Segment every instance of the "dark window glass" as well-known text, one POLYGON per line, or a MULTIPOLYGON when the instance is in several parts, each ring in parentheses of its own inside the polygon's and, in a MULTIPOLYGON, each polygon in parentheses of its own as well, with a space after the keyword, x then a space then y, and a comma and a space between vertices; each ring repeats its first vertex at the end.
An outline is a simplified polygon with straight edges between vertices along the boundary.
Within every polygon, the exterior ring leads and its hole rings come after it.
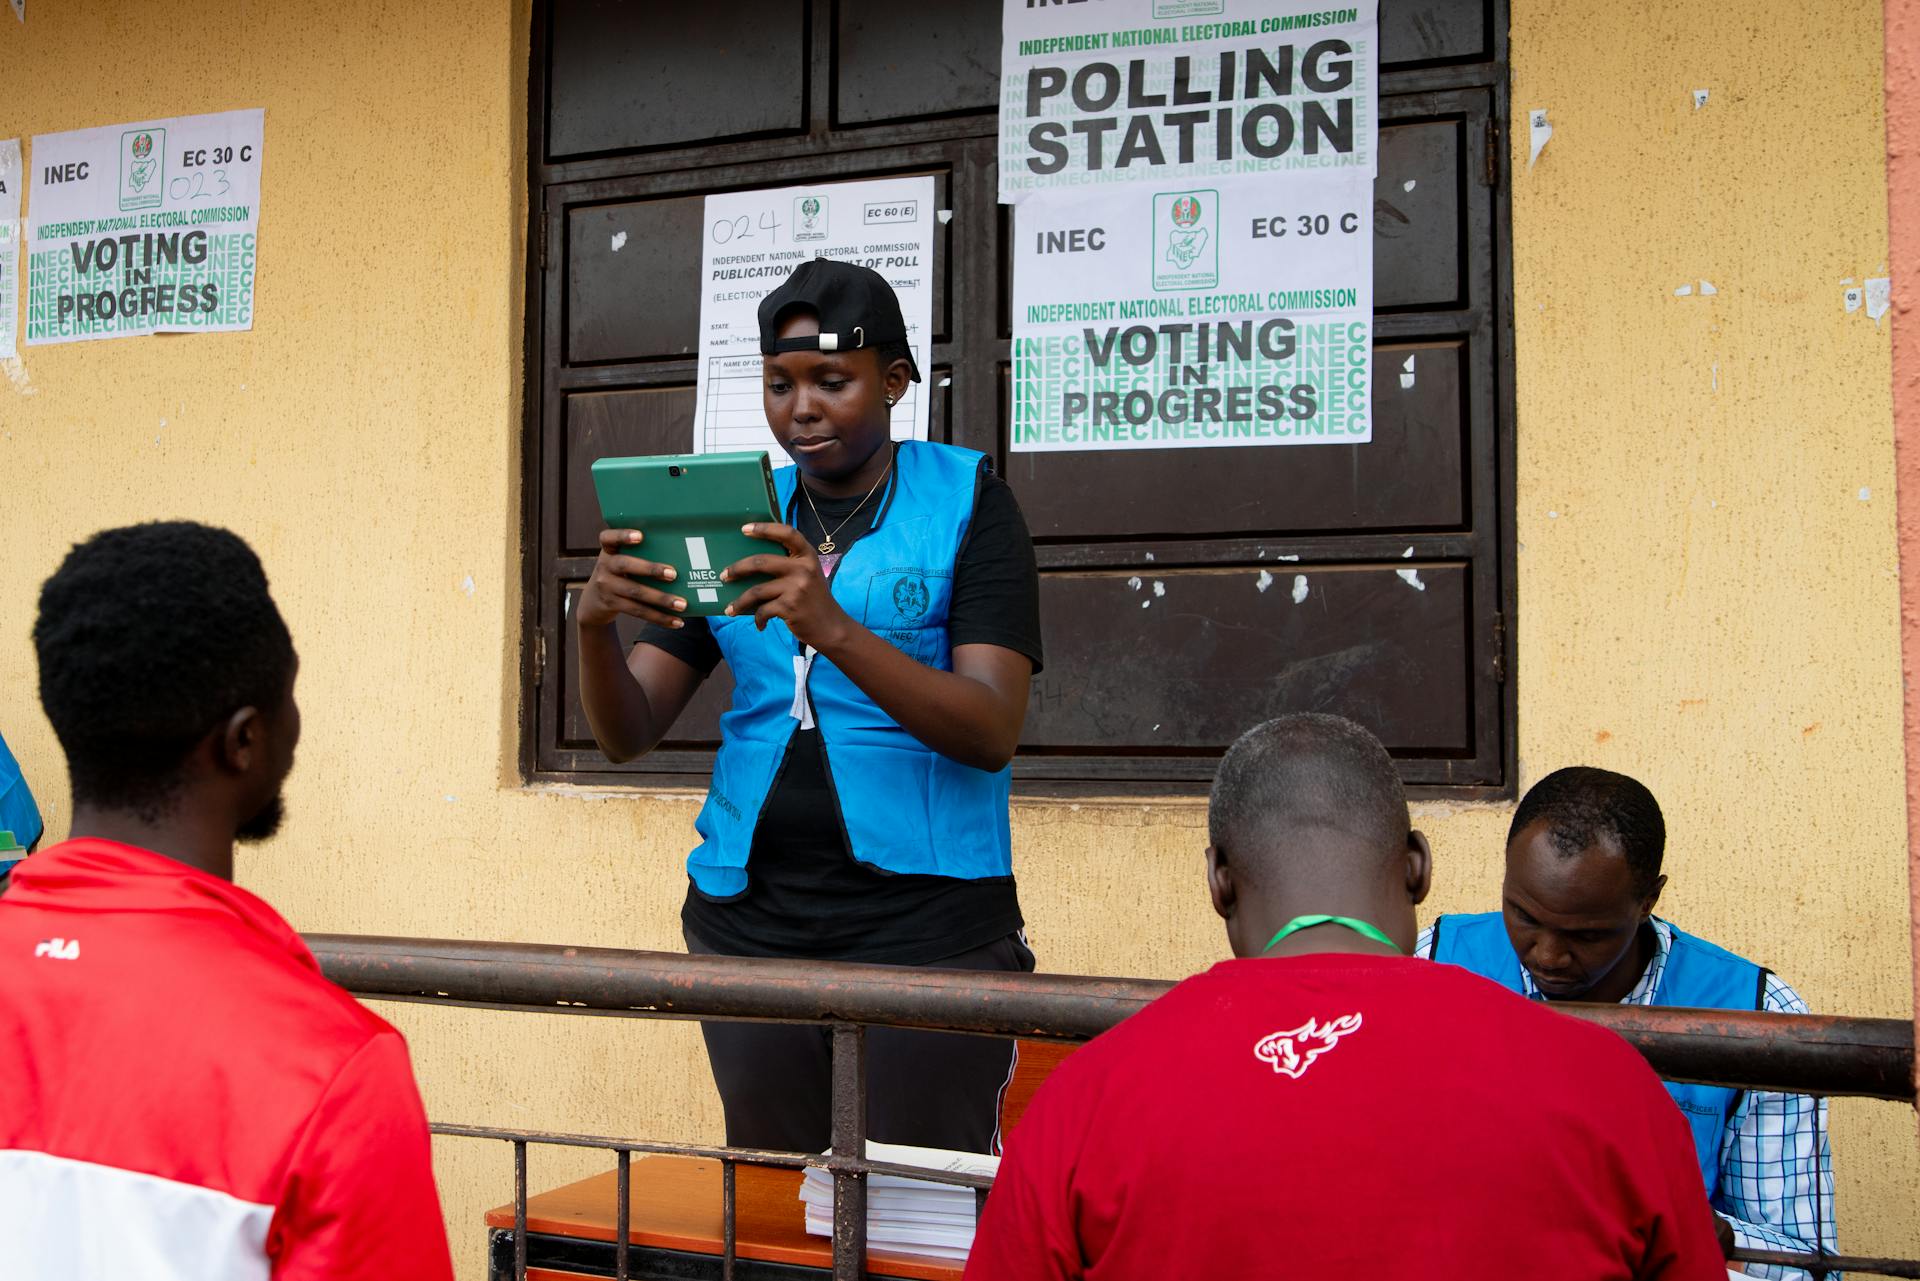
POLYGON ((549 111, 545 154, 555 158, 709 142, 715 139, 805 131, 806 58, 810 4, 792 0, 730 0, 709 4, 639 4, 624 0, 554 0, 543 7, 550 22, 549 111))

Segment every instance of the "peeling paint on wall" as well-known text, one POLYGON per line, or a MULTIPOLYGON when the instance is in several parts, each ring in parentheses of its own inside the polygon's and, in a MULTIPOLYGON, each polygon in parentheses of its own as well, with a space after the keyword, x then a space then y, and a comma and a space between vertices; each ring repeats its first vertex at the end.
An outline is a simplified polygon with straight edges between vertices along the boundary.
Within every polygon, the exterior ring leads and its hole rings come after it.
POLYGON ((3 368, 13 389, 22 396, 36 395, 37 389, 32 386, 29 374, 22 360, 16 356, 0 360, 0 368, 3 368))
POLYGON ((1552 127, 1548 120, 1548 112, 1544 107, 1529 111, 1529 135, 1530 143, 1529 168, 1533 167, 1553 133, 1552 127))
POLYGON ((1882 276, 1865 280, 1865 307, 1868 317, 1877 323, 1890 310, 1890 278, 1882 276))

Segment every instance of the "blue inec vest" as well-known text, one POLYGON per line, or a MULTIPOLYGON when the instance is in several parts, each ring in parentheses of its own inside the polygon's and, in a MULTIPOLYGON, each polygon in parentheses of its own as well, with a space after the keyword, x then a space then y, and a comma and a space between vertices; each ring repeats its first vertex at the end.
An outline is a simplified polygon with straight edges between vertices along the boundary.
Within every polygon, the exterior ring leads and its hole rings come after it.
MULTIPOLYGON (((22 850, 33 845, 43 834, 43 820, 23 774, 4 738, 0 735, 0 831, 10 832, 14 839, 13 844, 22 850)), ((0 853, 0 863, 17 859, 18 855, 0 853)))
MULTIPOLYGON (((1010 767, 991 773, 958 763, 919 743, 824 656, 815 657, 804 681, 822 741, 830 783, 854 859, 881 871, 976 879, 1011 875, 1009 815, 1010 767)), ((952 669, 947 623, 957 557, 969 528, 986 461, 981 453, 950 446, 911 441, 900 444, 892 478, 872 529, 845 552, 830 579, 830 592, 850 616, 918 662, 940 670, 952 669)), ((731 708, 721 718, 721 740, 708 797, 695 822, 701 841, 688 858, 688 873, 701 893, 722 899, 745 893, 751 840, 799 719, 794 719, 796 671, 804 649, 779 619, 759 631, 752 617, 708 620, 736 683, 731 708)), ((796 495, 797 469, 789 466, 774 472, 777 496, 789 516, 796 495)))
MULTIPOLYGON (((1762 1007, 1765 969, 1724 949, 1674 928, 1671 946, 1654 1004, 1674 1007, 1751 1010, 1762 1007)), ((1441 916, 1433 925, 1433 959, 1462 966, 1517 993, 1523 992, 1520 962, 1508 938, 1501 912, 1441 916)), ((1720 1154, 1725 1130, 1740 1099, 1741 1091, 1717 1086, 1667 1083, 1666 1088, 1689 1122, 1708 1198, 1715 1197, 1720 1175, 1720 1154)))

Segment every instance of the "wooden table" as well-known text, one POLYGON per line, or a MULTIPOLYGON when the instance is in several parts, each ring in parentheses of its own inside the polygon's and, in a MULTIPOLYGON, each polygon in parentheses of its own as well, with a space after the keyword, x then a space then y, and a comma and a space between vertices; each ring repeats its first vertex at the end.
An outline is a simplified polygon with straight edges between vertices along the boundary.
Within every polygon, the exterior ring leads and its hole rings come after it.
MULTIPOLYGON (((629 1267, 632 1278, 719 1278, 723 1251, 722 1173, 718 1160, 673 1156, 634 1157, 630 1169, 629 1267)), ((736 1281, 798 1281, 831 1273, 830 1238, 806 1234, 799 1195, 800 1170, 740 1164, 736 1168, 736 1281)), ((613 1275, 616 1173, 612 1171, 528 1198, 528 1281, 568 1281, 613 1275)), ((1074 1047, 1022 1040, 1015 1070, 1001 1101, 1001 1133, 1012 1134, 1036 1089, 1074 1047)), ((868 1267, 871 1276, 909 1281, 959 1281, 964 1266, 950 1261, 883 1250, 869 1250, 868 1267)), ((490 1277, 495 1281, 512 1278, 512 1203, 488 1211, 490 1277)))
MULTIPOLYGON (((629 1274, 635 1279, 720 1277, 723 1248, 722 1174, 719 1161, 677 1156, 634 1157, 630 1170, 629 1274)), ((736 1168, 736 1281, 795 1281, 831 1273, 831 1241, 805 1232, 799 1170, 739 1164, 736 1168)), ((528 1281, 576 1281, 583 1276, 613 1276, 616 1174, 611 1171, 528 1198, 528 1281)), ((882 1250, 869 1250, 868 1266, 871 1276, 916 1281, 958 1281, 964 1267, 956 1262, 882 1250)), ((499 1241, 509 1238, 515 1217, 510 1203, 488 1212, 484 1220, 499 1241)), ((492 1277, 512 1277, 511 1244, 491 1249, 492 1277)))

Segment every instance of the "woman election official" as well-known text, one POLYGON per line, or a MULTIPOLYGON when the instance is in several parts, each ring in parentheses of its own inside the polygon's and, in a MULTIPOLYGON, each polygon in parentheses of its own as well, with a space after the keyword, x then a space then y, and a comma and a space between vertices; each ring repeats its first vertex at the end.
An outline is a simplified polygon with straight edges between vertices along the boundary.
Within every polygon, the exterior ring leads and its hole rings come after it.
MULTIPOLYGON (((768 426, 795 464, 774 473, 785 522, 747 527, 771 548, 727 567, 722 576, 766 575, 719 618, 682 618, 668 569, 647 560, 641 532, 609 529, 576 609, 583 705, 601 750, 618 762, 655 748, 716 664, 728 662, 736 685, 691 856, 682 930, 691 953, 848 960, 971 970, 1032 970, 1010 863, 1009 770, 1041 652, 1036 568, 1030 536, 1012 493, 980 453, 940 444, 889 441, 890 406, 919 378, 896 295, 875 271, 820 258, 800 265, 758 308, 768 426), (612 624, 623 613, 648 624, 631 652, 623 655, 612 624)), ((869 1031, 869 1133, 878 1141, 996 1152, 998 1098, 1012 1071, 1012 1043, 959 1035, 876 1028, 869 1031)), ((732 1145, 815 1152, 829 1146, 830 1056, 823 1028, 706 1022, 703 1030, 732 1145)))

